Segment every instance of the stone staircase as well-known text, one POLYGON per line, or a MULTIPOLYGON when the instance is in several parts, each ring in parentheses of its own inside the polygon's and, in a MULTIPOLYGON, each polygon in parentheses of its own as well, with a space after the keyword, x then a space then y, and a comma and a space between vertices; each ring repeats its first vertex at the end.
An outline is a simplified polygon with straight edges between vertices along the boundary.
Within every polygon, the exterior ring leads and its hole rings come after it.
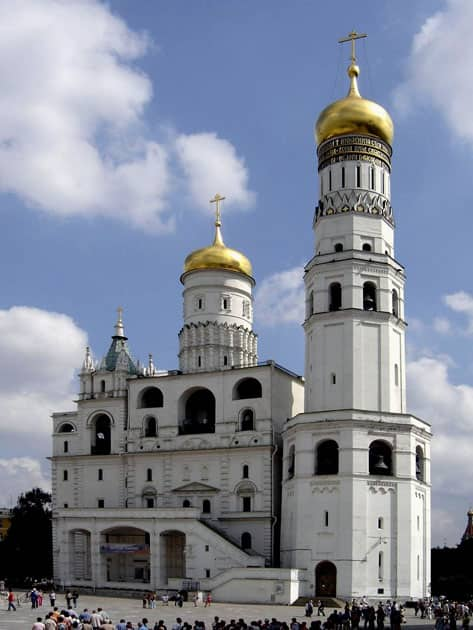
POLYGON ((314 611, 313 616, 316 616, 317 610, 317 605, 316 605, 319 600, 324 604, 325 608, 325 613, 327 617, 327 610, 334 609, 343 609, 346 603, 344 600, 338 599, 334 597, 329 597, 319 598, 315 597, 300 597, 292 604, 295 606, 305 606, 311 599, 314 605, 314 611))

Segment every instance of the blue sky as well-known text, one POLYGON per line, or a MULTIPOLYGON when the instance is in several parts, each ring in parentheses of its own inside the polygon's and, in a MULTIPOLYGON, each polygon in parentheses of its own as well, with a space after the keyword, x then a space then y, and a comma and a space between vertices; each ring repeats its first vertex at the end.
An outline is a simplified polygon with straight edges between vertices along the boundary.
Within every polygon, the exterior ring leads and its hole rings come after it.
POLYGON ((358 47, 361 94, 386 106, 395 122, 392 202, 396 220, 396 258, 406 266, 410 410, 432 422, 436 437, 433 453, 434 543, 456 543, 463 532, 466 511, 472 502, 467 470, 473 425, 473 364, 470 350, 473 332, 471 174, 473 163, 473 124, 471 116, 473 44, 466 29, 473 18, 473 5, 467 0, 388 2, 246 0, 175 2, 20 0, 13 5, 5 0, 0 2, 0 247, 0 357, 0 404, 5 411, 1 420, 0 468, 9 479, 2 503, 33 483, 47 483, 51 410, 71 409, 77 385, 73 378, 87 342, 98 359, 107 349, 118 304, 122 306, 132 352, 144 362, 151 351, 159 368, 177 367, 177 334, 181 325, 181 272, 186 254, 212 241, 212 218, 208 200, 217 191, 228 196, 223 209, 223 232, 227 244, 243 251, 252 261, 257 283, 255 313, 260 359, 271 358, 297 372, 303 372, 301 267, 313 254, 312 216, 318 193, 313 125, 322 107, 346 93, 349 50, 336 42, 354 28, 370 35, 358 47))

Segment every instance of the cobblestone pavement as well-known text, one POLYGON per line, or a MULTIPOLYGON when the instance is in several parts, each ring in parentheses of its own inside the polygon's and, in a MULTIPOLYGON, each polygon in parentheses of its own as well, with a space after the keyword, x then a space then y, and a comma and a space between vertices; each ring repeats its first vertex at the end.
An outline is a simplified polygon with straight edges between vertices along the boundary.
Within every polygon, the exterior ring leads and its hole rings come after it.
MULTIPOLYGON (((202 604, 195 608, 192 602, 184 604, 183 608, 175 607, 171 601, 167 607, 158 602, 156 609, 143 609, 141 600, 133 599, 106 597, 98 597, 83 595, 78 600, 78 613, 87 607, 90 611, 100 606, 110 615, 115 624, 122 618, 132 621, 136 625, 138 621, 145 617, 150 621, 148 625, 152 628, 156 620, 163 619, 169 630, 171 625, 177 616, 192 624, 197 620, 205 621, 206 625, 216 616, 226 620, 242 618, 248 621, 275 617, 280 620, 289 621, 293 616, 300 620, 305 619, 303 607, 272 605, 212 603, 210 607, 205 608, 202 604)), ((2 599, 0 613, 0 630, 30 630, 37 616, 43 617, 52 609, 48 606, 33 610, 28 604, 23 604, 17 610, 8 612, 6 602, 2 599)), ((407 623, 403 626, 403 630, 407 630, 421 625, 433 628, 433 621, 415 618, 413 610, 407 609, 407 623)), ((59 596, 57 602, 59 608, 66 605, 63 596, 59 596)))

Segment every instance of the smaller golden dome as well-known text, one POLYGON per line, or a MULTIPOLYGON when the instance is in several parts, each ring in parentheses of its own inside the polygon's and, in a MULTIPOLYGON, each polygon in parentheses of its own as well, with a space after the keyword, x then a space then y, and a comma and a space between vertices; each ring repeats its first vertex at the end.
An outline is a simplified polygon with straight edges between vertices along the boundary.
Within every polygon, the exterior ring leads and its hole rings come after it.
POLYGON ((365 134, 377 137, 392 146, 394 131, 392 119, 386 110, 380 105, 361 96, 358 89, 357 81, 360 71, 358 66, 353 62, 347 70, 350 81, 350 87, 347 96, 332 103, 325 108, 318 117, 315 128, 316 141, 318 145, 325 141, 338 136, 350 134, 365 134))
POLYGON ((221 222, 218 213, 215 223, 215 236, 212 245, 193 251, 186 257, 184 265, 184 273, 204 269, 222 269, 237 272, 252 277, 252 266, 248 258, 239 251, 226 247, 223 241, 221 230, 221 222))

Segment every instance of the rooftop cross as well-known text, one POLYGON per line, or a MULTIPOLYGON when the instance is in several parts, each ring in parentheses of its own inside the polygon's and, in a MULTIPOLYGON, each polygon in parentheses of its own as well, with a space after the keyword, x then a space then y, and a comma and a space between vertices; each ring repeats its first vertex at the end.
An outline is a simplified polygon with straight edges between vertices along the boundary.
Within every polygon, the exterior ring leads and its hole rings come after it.
POLYGON ((210 200, 210 203, 215 203, 216 205, 216 226, 220 226, 221 224, 220 202, 226 199, 218 193, 216 193, 213 199, 210 200))
POLYGON ((356 64, 355 45, 355 41, 358 39, 366 38, 368 34, 362 33, 358 33, 354 30, 349 33, 347 37, 339 40, 338 43, 345 43, 351 41, 351 60, 352 64, 356 64))

